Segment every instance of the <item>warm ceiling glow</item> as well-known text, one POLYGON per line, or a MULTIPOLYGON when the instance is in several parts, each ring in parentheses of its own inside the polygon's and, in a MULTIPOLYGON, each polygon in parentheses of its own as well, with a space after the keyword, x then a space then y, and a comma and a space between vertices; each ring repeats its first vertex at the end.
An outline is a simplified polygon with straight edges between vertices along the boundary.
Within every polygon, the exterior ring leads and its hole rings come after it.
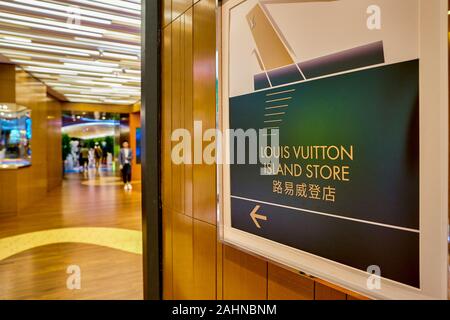
POLYGON ((113 104, 133 104, 140 100, 140 83, 141 79, 140 60, 141 56, 140 39, 140 23, 141 7, 140 0, 0 0, 0 53, 59 93, 65 96, 68 101, 113 104))

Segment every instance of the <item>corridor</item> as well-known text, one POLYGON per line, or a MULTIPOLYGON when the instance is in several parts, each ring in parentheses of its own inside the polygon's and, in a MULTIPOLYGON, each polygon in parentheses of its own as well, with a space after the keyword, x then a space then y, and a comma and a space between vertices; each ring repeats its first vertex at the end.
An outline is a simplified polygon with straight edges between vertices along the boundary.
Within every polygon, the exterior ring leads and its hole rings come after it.
POLYGON ((143 299, 142 281, 141 206, 141 196, 140 183, 133 183, 133 192, 124 192, 120 178, 105 173, 101 178, 90 172, 88 178, 78 174, 67 175, 61 187, 50 192, 46 198, 16 216, 0 218, 0 299, 143 299), (80 272, 80 289, 72 288, 70 283, 74 265, 80 272))

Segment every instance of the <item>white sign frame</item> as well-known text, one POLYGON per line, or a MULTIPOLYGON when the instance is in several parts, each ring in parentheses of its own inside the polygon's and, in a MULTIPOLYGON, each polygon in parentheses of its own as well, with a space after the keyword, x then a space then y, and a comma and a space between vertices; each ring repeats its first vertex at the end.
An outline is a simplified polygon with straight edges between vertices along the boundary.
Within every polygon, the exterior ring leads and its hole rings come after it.
MULTIPOLYGON (((218 165, 218 211, 219 237, 222 242, 239 248, 244 251, 330 282, 374 299, 447 299, 448 247, 448 83, 448 9, 447 0, 420 0, 420 15, 420 126, 420 289, 415 288, 381 277, 381 289, 372 290, 367 287, 368 273, 324 258, 319 257, 231 227, 230 208, 230 183, 229 179, 230 169, 228 165, 218 165)), ((218 9, 218 56, 219 106, 217 116, 218 127, 223 133, 229 127, 228 107, 229 77, 228 73, 229 31, 230 10, 248 0, 227 0, 218 9)), ((224 150, 228 149, 227 141, 223 138, 222 143, 224 150)))

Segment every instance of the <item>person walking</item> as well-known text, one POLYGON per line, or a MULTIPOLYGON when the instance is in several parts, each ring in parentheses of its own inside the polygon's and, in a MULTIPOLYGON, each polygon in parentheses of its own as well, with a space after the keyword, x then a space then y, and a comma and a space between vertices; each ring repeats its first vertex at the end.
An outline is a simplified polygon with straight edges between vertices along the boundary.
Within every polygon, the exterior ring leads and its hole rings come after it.
POLYGON ((102 150, 98 142, 97 143, 96 141, 94 150, 95 160, 95 165, 97 170, 99 170, 101 163, 101 161, 103 154, 102 150))
POLYGON ((122 176, 124 184, 124 189, 126 190, 130 190, 132 189, 131 180, 131 165, 133 157, 133 155, 132 151, 129 147, 129 143, 126 139, 122 144, 122 147, 119 154, 119 163, 122 174, 122 176))
POLYGON ((89 157, 89 149, 84 145, 83 145, 80 150, 80 159, 81 171, 82 173, 88 171, 89 157))

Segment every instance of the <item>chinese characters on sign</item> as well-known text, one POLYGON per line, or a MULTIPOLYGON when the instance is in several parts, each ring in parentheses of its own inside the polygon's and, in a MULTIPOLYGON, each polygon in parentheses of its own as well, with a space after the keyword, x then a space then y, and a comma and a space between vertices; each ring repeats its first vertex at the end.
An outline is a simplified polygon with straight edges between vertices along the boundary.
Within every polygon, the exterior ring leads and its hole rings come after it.
POLYGON ((284 182, 277 180, 273 180, 273 186, 272 193, 277 194, 284 195, 293 197, 304 198, 314 200, 320 200, 328 202, 335 202, 336 198, 336 188, 331 186, 325 186, 323 187, 317 184, 310 184, 304 183, 296 184, 293 182, 284 182))

